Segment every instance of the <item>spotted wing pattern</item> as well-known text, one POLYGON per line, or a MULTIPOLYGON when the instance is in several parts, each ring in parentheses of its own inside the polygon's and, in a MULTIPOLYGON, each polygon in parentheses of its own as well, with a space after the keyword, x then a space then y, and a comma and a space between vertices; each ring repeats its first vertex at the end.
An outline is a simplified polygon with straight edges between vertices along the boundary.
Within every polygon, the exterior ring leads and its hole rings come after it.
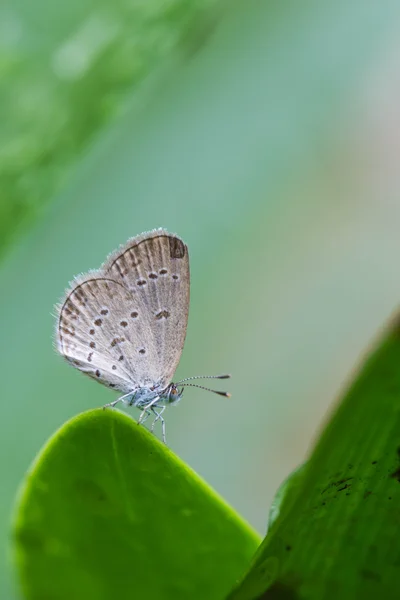
POLYGON ((190 284, 188 249, 181 239, 161 229, 132 239, 118 251, 111 255, 103 267, 105 274, 115 280, 120 282, 139 299, 148 320, 148 338, 153 337, 157 355, 157 370, 161 385, 165 385, 171 381, 180 359, 185 339, 188 319, 190 284))
POLYGON ((189 264, 187 248, 181 239, 162 230, 155 230, 132 239, 111 255, 99 271, 92 272, 75 279, 63 302, 58 308, 58 318, 56 336, 57 349, 71 364, 105 385, 127 393, 141 386, 159 385, 164 386, 170 382, 178 364, 185 340, 189 305, 189 264))

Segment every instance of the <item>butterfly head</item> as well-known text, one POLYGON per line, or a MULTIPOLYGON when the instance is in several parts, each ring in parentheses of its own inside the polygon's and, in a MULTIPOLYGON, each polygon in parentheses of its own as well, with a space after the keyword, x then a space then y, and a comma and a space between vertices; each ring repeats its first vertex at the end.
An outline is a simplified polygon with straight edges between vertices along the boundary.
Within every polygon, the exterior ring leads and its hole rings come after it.
POLYGON ((178 402, 181 399, 183 395, 183 388, 179 389, 177 385, 173 383, 171 383, 168 387, 165 394, 167 402, 170 404, 178 402))

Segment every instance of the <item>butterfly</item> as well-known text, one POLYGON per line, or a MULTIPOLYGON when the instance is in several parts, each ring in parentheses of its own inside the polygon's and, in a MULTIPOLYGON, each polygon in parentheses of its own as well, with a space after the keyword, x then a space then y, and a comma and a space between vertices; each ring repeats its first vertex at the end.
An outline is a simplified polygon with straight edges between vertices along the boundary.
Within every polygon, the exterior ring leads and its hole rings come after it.
POLYGON ((180 359, 186 335, 189 309, 190 289, 190 277, 188 248, 181 238, 161 228, 134 237, 109 256, 101 268, 76 277, 68 289, 62 302, 57 306, 56 349, 73 366, 108 387, 123 392, 121 396, 105 406, 113 407, 120 402, 140 409, 139 425, 143 423, 153 414, 152 432, 157 421, 162 423, 162 439, 166 442, 164 411, 167 405, 176 403, 182 398, 184 388, 188 386, 199 387, 226 397, 230 394, 188 382, 192 380, 205 378, 226 379, 231 375, 200 376, 190 377, 173 383, 172 379, 180 359))

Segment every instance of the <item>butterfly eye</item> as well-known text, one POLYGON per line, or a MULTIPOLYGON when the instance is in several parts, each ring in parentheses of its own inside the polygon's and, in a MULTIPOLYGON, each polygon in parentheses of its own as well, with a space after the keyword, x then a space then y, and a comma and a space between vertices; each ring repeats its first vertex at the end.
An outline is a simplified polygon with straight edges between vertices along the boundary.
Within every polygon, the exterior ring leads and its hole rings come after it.
POLYGON ((175 386, 171 388, 169 394, 169 398, 170 402, 176 401, 176 400, 180 398, 180 395, 177 386, 176 388, 175 386))

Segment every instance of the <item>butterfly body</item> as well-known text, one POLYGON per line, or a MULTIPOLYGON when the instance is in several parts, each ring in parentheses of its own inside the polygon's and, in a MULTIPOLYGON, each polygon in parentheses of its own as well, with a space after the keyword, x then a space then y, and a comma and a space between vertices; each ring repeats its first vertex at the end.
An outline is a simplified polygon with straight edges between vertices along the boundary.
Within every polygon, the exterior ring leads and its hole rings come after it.
POLYGON ((183 397, 183 390, 179 391, 175 384, 172 383, 162 390, 157 387, 142 387, 126 395, 123 399, 124 404, 138 408, 143 410, 147 406, 153 406, 156 408, 178 402, 183 397))

